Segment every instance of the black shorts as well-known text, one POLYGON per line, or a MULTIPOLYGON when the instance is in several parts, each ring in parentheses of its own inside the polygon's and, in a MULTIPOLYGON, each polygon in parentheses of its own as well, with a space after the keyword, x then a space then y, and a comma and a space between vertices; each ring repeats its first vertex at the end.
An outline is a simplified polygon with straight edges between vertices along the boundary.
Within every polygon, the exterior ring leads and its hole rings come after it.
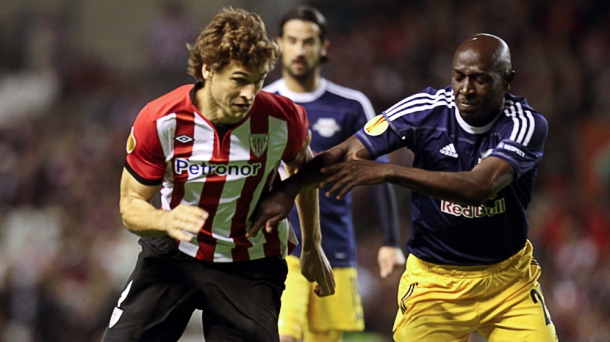
POLYGON ((119 299, 103 338, 104 342, 143 341, 157 341, 161 342, 178 341, 185 329, 195 309, 202 309, 205 342, 249 341, 279 341, 278 326, 278 315, 287 272, 286 262, 279 256, 238 263, 212 263, 199 261, 179 251, 172 239, 168 237, 139 239, 142 249, 133 272, 128 281, 125 289, 119 299))

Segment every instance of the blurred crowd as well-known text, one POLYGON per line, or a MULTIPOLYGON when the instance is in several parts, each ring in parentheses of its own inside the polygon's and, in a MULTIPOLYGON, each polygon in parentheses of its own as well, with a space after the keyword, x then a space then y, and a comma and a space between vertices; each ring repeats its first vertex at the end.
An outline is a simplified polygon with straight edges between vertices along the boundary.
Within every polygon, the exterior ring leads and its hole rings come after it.
MULTIPOLYGON (((31 9, 1 26, 0 37, 0 334, 0 342, 69 341, 99 341, 138 253, 137 237, 124 230, 118 210, 119 179, 124 164, 126 139, 135 116, 146 102, 183 83, 192 82, 185 71, 188 54, 184 43, 193 41, 201 27, 181 17, 188 9, 169 1, 142 37, 150 64, 134 72, 117 71, 101 58, 75 50, 70 40, 72 29, 69 11, 41 14, 31 9)), ((529 213, 534 253, 543 268, 542 289, 561 341, 610 341, 610 95, 610 8, 610 2, 587 0, 512 0, 478 1, 414 0, 342 1, 320 0, 305 2, 319 8, 329 19, 330 59, 322 74, 334 82, 360 90, 370 97, 378 113, 409 94, 430 86, 438 89, 449 84, 452 54, 460 42, 478 32, 496 33, 510 45, 516 75, 511 93, 526 97, 531 105, 546 116, 551 128, 529 213)), ((382 281, 378 275, 375 255, 381 239, 375 218, 370 215, 365 192, 355 190, 359 252, 360 287, 364 300, 367 331, 389 341, 396 308, 396 290, 401 271, 382 281)), ((403 241, 409 234, 409 192, 398 188, 403 241)), ((411 162, 408 151, 392 154, 392 162, 407 165, 411 162)), ((264 18, 272 35, 276 18, 264 18)), ((268 83, 280 76, 278 67, 268 78, 268 83)))

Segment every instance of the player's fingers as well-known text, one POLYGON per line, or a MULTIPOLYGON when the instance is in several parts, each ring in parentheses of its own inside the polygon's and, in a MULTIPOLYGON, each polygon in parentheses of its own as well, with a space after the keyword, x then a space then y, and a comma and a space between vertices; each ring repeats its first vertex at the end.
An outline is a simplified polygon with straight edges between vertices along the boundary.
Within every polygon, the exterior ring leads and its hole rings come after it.
POLYGON ((250 228, 246 234, 247 239, 248 238, 257 236, 259 231, 263 228, 262 227, 260 224, 255 225, 257 226, 254 225, 250 228))
POLYGON ((169 234, 172 238, 179 239, 177 240, 188 242, 192 240, 194 236, 191 234, 184 233, 184 232, 178 229, 173 229, 169 231, 168 232, 168 236, 169 234))
POLYGON ((387 263, 382 260, 379 264, 380 268, 380 274, 381 278, 385 278, 386 277, 391 273, 393 268, 391 264, 387 263))
POLYGON ((269 233, 273 232, 275 229, 276 231, 279 224, 279 219, 275 218, 268 220, 265 226, 266 232, 269 233))
POLYGON ((334 279, 330 279, 328 282, 324 282, 316 284, 314 288, 314 293, 319 297, 323 297, 327 296, 332 295, 336 292, 335 291, 334 279))
POLYGON ((335 194, 336 199, 340 200, 343 199, 346 194, 353 189, 354 186, 352 182, 342 181, 337 183, 336 183, 327 191, 326 196, 329 197, 335 194))
POLYGON ((344 177, 343 173, 336 173, 323 180, 320 184, 320 186, 321 188, 329 186, 341 181, 345 176, 344 177))

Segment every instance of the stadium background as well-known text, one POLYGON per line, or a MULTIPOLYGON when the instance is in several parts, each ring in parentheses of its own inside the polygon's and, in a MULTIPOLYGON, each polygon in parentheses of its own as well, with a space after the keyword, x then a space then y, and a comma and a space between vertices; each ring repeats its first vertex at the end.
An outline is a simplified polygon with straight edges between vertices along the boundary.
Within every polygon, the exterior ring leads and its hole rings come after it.
MULTIPOLYGON (((330 26, 330 60, 322 74, 335 82, 361 90, 370 97, 378 112, 405 96, 429 86, 439 88, 448 85, 451 57, 459 42, 477 32, 489 32, 504 38, 511 47, 516 78, 512 92, 524 97, 549 120, 550 132, 534 196, 529 211, 534 252, 543 267, 542 286, 561 341, 610 341, 610 72, 610 2, 578 0, 408 0, 317 0, 313 1, 129 0, 3 0, 0 9, 0 342, 60 341, 98 341, 120 291, 133 266, 138 251, 137 238, 124 230, 118 213, 118 185, 125 154, 125 142, 131 123, 141 107, 149 100, 190 79, 185 72, 187 54, 185 46, 223 6, 241 7, 261 14, 273 36, 281 14, 299 4, 315 5, 326 15, 330 26)), ((377 276, 376 253, 380 241, 379 230, 361 188, 356 190, 360 285, 364 299, 367 333, 349 335, 350 340, 388 341, 396 307, 395 296, 400 272, 383 281, 377 276)), ((398 188, 403 241, 409 234, 408 192, 398 188)), ((182 341, 198 341, 200 335, 195 318, 182 341)), ((410 153, 403 151, 392 154, 393 162, 409 165, 410 153)), ((279 77, 279 67, 268 77, 269 82, 279 77)))

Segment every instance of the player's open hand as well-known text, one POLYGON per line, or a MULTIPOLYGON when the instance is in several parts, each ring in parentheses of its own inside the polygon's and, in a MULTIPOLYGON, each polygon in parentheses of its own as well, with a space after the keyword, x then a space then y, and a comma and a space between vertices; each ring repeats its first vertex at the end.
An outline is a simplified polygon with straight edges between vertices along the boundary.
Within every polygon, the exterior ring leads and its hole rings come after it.
POLYGON ((291 195, 277 188, 260 198, 253 216, 253 223, 246 235, 248 237, 255 237, 263 227, 268 234, 277 229, 279 222, 287 217, 294 204, 295 196, 291 195))
POLYGON ((330 189, 326 192, 326 196, 330 196, 336 194, 337 199, 341 199, 350 191, 355 187, 361 185, 376 185, 384 182, 385 178, 389 173, 392 166, 386 163, 380 163, 368 160, 351 160, 322 168, 321 172, 325 174, 333 174, 320 184, 320 188, 332 185, 330 189))
POLYGON ((331 295, 335 294, 335 281, 333 272, 329 262, 320 245, 316 244, 317 245, 310 248, 307 246, 303 246, 300 260, 301 272, 309 282, 316 282, 316 285, 314 289, 315 294, 320 297, 331 295))
POLYGON ((404 266, 405 262, 406 262, 404 254, 400 248, 391 246, 382 246, 378 252, 378 262, 380 270, 380 277, 384 278, 393 273, 394 269, 400 267, 404 266))
POLYGON ((191 241, 200 232, 208 217, 208 213, 200 207, 191 206, 183 204, 181 204, 170 211, 164 216, 164 225, 167 235, 182 241, 191 241))

